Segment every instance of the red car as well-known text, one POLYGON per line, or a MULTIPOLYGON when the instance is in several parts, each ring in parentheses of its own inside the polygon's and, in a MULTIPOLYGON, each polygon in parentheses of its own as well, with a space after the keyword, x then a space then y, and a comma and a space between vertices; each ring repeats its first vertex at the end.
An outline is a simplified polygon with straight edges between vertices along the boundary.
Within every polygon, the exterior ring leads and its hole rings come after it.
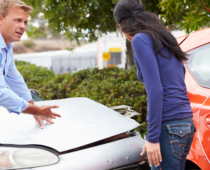
POLYGON ((187 90, 193 112, 193 119, 196 127, 196 131, 189 155, 187 157, 186 170, 194 169, 196 170, 200 169, 205 170, 210 170, 210 28, 194 32, 189 35, 181 37, 177 39, 180 46, 182 50, 188 54, 189 60, 185 64, 186 70, 185 81, 187 88, 187 90))

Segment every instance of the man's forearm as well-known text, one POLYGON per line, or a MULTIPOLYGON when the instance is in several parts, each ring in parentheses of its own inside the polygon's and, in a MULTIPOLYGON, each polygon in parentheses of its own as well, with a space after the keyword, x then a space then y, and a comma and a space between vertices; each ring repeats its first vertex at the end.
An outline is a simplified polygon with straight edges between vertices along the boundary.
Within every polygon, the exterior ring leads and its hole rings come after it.
POLYGON ((34 101, 32 100, 27 103, 29 103, 34 105, 34 101))
POLYGON ((26 113, 30 114, 35 115, 35 112, 36 114, 39 109, 39 107, 37 107, 34 105, 34 101, 32 100, 28 102, 29 104, 29 106, 25 109, 27 110, 25 110, 21 113, 26 113))
POLYGON ((36 113, 40 112, 40 108, 38 106, 34 105, 33 101, 32 99, 32 103, 30 100, 29 105, 22 113, 26 113, 34 115, 36 115, 36 113))
POLYGON ((1 86, 0 91, 1 96, 0 99, 0 105, 6 108, 7 108, 8 111, 11 112, 18 114, 19 114, 28 106, 28 102, 22 98, 17 95, 17 94, 5 87, 5 81, 1 81, 3 79, 4 79, 0 73, 0 86, 1 86))

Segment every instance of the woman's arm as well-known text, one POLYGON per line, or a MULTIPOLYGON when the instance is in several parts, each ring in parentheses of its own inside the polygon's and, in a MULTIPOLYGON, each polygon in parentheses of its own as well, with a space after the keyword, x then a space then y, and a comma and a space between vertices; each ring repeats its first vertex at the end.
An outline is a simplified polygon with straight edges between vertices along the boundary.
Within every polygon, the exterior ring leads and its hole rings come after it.
POLYGON ((147 138, 149 142, 154 143, 159 143, 159 139, 161 128, 162 116, 163 94, 163 90, 161 82, 159 70, 157 60, 152 47, 152 41, 148 35, 144 34, 138 34, 133 37, 132 41, 132 45, 135 53, 135 59, 138 63, 141 69, 147 94, 148 104, 148 113, 147 117, 148 125, 148 136, 147 138))
POLYGON ((147 105, 148 109, 147 122, 148 120, 148 134, 147 141, 141 154, 144 154, 147 149, 147 154, 149 165, 152 166, 152 161, 151 163, 152 160, 155 166, 159 166, 162 159, 160 151, 159 139, 161 130, 162 115, 163 95, 163 90, 161 82, 161 81, 158 64, 156 57, 156 56, 153 51, 153 43, 151 39, 148 35, 144 34, 138 34, 133 37, 132 41, 132 45, 134 50, 135 55, 135 59, 138 63, 141 69, 142 75, 143 75, 144 83, 147 93, 147 97, 148 101, 147 105))

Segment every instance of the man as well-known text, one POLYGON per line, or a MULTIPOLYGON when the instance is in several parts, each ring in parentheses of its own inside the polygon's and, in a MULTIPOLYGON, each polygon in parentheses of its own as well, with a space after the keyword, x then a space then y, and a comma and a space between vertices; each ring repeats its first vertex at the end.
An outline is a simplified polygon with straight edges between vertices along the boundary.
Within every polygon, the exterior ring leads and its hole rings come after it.
POLYGON ((29 13, 32 9, 32 8, 20 0, 0 0, 0 105, 5 107, 9 112, 13 112, 17 114, 24 113, 32 114, 39 124, 42 129, 43 127, 42 120, 45 120, 50 123, 55 123, 50 120, 61 116, 51 111, 51 108, 56 108, 60 107, 56 105, 50 106, 36 106, 32 100, 30 92, 27 87, 22 76, 20 74, 16 68, 13 57, 13 53, 12 48, 15 41, 20 41, 21 38, 26 29, 26 27, 28 20, 29 13), (11 89, 6 88, 6 83, 9 88, 11 89))

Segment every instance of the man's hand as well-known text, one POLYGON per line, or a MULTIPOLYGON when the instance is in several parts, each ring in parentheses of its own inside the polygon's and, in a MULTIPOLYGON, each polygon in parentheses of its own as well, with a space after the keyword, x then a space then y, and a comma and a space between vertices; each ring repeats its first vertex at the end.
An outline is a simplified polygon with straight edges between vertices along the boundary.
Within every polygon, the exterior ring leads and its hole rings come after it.
POLYGON ((38 123, 41 129, 43 129, 44 128, 43 123, 44 120, 51 124, 55 124, 54 123, 51 119, 43 118, 38 116, 34 116, 34 118, 38 123))
MULTIPOLYGON (((61 117, 60 115, 56 113, 51 111, 52 108, 57 108, 60 106, 56 105, 43 105, 41 106, 36 106, 36 108, 32 111, 33 115, 41 117, 46 119, 47 117, 47 119, 51 118, 52 119, 56 119, 56 117, 61 117)), ((26 111, 28 109, 27 107, 26 111)))
MULTIPOLYGON (((41 129, 43 129, 44 128, 43 123, 44 120, 51 124, 55 124, 54 123, 51 119, 43 118, 38 116, 34 116, 34 118, 38 123, 41 129)), ((34 101, 32 100, 28 102, 32 104, 34 105, 34 101)))
POLYGON ((22 112, 25 113, 26 113, 34 115, 35 120, 37 121, 41 129, 43 129, 43 125, 42 120, 46 120, 47 122, 53 124, 54 122, 50 119, 55 119, 57 117, 61 117, 60 115, 51 111, 51 108, 56 108, 60 107, 58 105, 46 106, 47 105, 42 106, 38 106, 34 105, 34 103, 32 99, 30 102, 29 100, 29 105, 27 109, 22 112))
POLYGON ((155 167, 159 166, 160 164, 161 161, 162 163, 162 158, 160 150, 160 144, 158 143, 151 143, 147 141, 146 144, 145 144, 143 149, 141 155, 144 155, 147 150, 148 163, 149 162, 150 167, 152 166, 152 162, 154 163, 155 167))

